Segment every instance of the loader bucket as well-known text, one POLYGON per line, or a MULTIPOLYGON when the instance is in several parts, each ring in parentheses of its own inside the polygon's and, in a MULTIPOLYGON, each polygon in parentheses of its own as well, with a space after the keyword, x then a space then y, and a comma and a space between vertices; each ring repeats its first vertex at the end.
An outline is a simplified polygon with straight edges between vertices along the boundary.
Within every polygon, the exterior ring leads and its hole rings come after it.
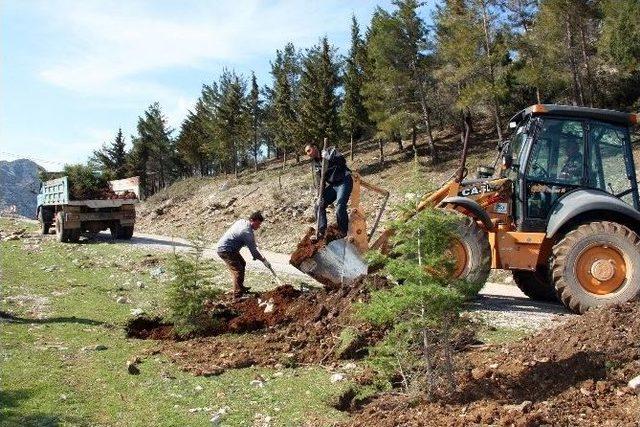
POLYGON ((355 246, 344 239, 334 240, 322 246, 310 256, 292 264, 302 272, 307 274, 328 287, 335 288, 343 285, 349 285, 367 273, 368 266, 355 246))

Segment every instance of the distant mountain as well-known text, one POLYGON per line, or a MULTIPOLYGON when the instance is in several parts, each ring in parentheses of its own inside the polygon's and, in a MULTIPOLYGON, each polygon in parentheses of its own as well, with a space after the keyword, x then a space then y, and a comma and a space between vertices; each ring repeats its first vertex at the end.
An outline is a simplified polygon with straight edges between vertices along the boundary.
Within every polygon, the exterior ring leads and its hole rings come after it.
POLYGON ((36 202, 36 197, 39 191, 40 182, 38 174, 43 168, 31 160, 25 159, 19 159, 14 161, 0 161, 0 211, 14 211, 18 214, 31 218, 35 218, 36 202))

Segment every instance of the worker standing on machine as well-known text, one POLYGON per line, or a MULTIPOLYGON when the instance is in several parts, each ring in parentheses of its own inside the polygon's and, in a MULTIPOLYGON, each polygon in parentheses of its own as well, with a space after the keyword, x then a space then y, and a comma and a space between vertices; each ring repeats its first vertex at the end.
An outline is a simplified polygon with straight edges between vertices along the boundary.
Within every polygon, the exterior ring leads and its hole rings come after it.
POLYGON ((347 210, 347 206, 353 187, 353 181, 350 169, 347 167, 345 157, 334 147, 329 148, 321 152, 315 144, 308 144, 305 148, 305 153, 312 159, 315 176, 315 182, 323 188, 322 192, 321 203, 316 206, 316 216, 318 223, 318 238, 324 237, 327 227, 326 207, 335 202, 337 223, 343 237, 347 235, 349 223, 349 219, 347 210), (321 182, 323 158, 326 162, 326 166, 324 183, 321 182))

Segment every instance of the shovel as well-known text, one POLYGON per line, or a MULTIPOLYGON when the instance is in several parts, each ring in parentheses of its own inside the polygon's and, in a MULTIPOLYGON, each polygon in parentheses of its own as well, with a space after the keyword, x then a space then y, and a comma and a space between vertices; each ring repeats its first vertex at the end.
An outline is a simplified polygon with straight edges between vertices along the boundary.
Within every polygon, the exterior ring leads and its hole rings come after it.
POLYGON ((275 271, 272 266, 268 267, 268 268, 274 277, 279 286, 283 286, 284 284, 284 283, 277 275, 275 271))

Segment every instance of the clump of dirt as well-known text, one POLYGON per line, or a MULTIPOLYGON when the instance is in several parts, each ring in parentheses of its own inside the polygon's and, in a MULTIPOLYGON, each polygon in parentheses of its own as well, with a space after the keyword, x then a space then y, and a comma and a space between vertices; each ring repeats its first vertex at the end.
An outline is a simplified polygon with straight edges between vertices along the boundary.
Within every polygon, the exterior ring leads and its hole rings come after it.
MULTIPOLYGON (((282 286, 254 297, 212 305, 211 312, 220 322, 221 327, 207 336, 178 342, 175 338, 159 335, 146 331, 146 338, 162 339, 161 350, 186 371, 191 371, 198 375, 206 375, 226 369, 253 365, 270 366, 278 365, 291 366, 303 363, 323 363, 345 358, 361 358, 367 354, 367 347, 384 337, 384 331, 354 319, 353 314, 353 303, 368 300, 371 289, 388 286, 386 279, 373 276, 334 292, 318 289, 301 292, 288 285, 282 286), (340 335, 347 326, 351 330, 347 340, 340 335)), ((128 335, 132 337, 145 338, 145 334, 128 327, 128 335)), ((147 324, 135 324, 146 330, 147 324)))
POLYGON ((640 401, 627 385, 628 381, 640 373, 640 306, 636 301, 616 306, 601 308, 566 322, 552 330, 547 330, 501 349, 489 347, 459 355, 458 363, 464 366, 456 380, 458 392, 447 401, 430 402, 405 396, 384 394, 360 409, 347 424, 355 426, 375 425, 474 425, 483 424, 530 426, 543 424, 556 425, 637 425, 640 421, 640 401))
POLYGON ((305 260, 310 258, 332 241, 343 237, 342 233, 334 223, 328 226, 324 237, 314 242, 313 238, 315 235, 315 228, 310 227, 302 239, 298 244, 295 251, 291 255, 290 264, 298 268, 305 260))

